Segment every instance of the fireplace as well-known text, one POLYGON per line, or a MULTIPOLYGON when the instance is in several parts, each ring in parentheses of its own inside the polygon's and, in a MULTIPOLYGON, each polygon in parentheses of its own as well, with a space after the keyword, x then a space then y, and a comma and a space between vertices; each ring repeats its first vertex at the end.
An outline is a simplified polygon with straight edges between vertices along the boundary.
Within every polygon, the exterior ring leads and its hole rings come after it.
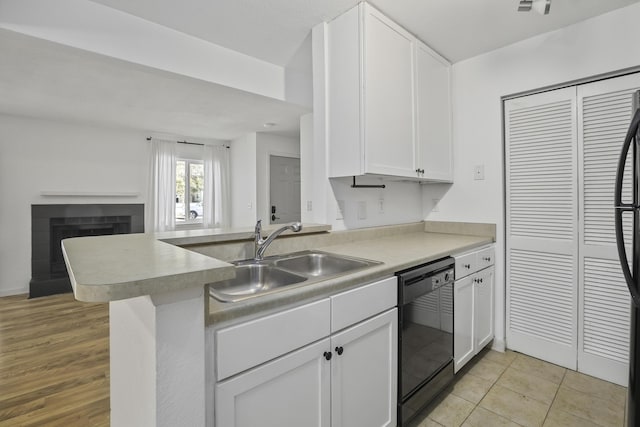
POLYGON ((139 233, 144 232, 144 204, 69 204, 67 205, 32 205, 32 278, 30 282, 30 298, 72 291, 61 248, 61 240, 72 237, 94 236, 118 234, 139 233))

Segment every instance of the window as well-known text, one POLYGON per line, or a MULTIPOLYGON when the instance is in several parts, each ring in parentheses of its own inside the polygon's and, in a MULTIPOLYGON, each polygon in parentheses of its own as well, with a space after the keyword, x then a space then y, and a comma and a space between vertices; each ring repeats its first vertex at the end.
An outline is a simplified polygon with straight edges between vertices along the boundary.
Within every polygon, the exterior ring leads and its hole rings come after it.
POLYGON ((154 138, 152 141, 149 208, 145 210, 147 214, 146 221, 155 232, 163 232, 177 229, 216 228, 228 226, 230 217, 229 184, 229 151, 225 145, 211 145, 177 144, 173 141, 154 138))
POLYGON ((193 224, 202 224, 203 220, 204 172, 204 166, 202 161, 179 159, 176 162, 176 196, 175 211, 176 225, 193 224))

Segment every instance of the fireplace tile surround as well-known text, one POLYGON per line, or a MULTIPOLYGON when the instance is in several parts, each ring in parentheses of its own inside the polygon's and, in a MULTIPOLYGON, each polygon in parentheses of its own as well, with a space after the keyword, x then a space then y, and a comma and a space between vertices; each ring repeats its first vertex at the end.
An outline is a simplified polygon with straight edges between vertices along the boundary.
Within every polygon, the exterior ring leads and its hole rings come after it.
POLYGON ((61 239, 72 237, 135 233, 144 233, 144 204, 45 204, 31 206, 32 234, 31 242, 32 252, 31 262, 32 270, 32 278, 29 285, 29 298, 73 291, 64 264, 60 243, 61 239))

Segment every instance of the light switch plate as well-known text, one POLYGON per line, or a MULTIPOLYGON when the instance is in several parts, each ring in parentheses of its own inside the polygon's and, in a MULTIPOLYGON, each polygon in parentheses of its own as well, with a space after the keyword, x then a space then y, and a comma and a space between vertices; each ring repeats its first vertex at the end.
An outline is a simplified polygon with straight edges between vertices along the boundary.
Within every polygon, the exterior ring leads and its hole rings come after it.
POLYGON ((474 180, 483 180, 485 179, 484 170, 484 165, 476 165, 474 169, 474 180))

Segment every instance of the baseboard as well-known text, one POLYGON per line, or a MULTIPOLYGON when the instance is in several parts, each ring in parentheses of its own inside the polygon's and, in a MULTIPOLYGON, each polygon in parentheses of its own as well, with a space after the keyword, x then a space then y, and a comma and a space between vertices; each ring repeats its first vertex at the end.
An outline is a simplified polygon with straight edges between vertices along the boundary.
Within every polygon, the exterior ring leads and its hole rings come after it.
POLYGON ((491 349, 500 352, 505 352, 506 350, 506 344, 504 339, 499 339, 495 336, 493 342, 491 349))
POLYGON ((16 295, 27 294, 29 293, 29 287, 27 286, 25 287, 20 288, 8 289, 4 290, 0 289, 0 297, 12 296, 16 295))

